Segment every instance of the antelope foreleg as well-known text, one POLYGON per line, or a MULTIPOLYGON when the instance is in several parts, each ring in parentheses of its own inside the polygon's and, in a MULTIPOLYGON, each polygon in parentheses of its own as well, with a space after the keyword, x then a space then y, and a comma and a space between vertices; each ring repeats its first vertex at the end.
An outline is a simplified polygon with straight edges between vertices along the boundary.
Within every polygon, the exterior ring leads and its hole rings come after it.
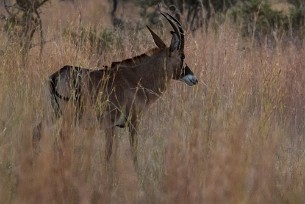
POLYGON ((106 163, 110 163, 109 162, 112 152, 113 141, 114 133, 114 127, 110 127, 112 128, 107 128, 105 131, 106 142, 105 145, 105 155, 106 163))
POLYGON ((132 153, 133 159, 134 164, 137 170, 138 164, 137 157, 138 141, 137 132, 137 128, 138 122, 136 118, 132 118, 129 125, 129 139, 132 153))

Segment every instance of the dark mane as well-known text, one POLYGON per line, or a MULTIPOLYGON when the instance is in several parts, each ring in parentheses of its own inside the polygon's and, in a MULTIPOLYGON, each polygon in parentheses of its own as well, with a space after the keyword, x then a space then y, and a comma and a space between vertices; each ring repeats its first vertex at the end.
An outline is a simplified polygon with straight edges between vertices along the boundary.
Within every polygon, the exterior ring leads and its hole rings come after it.
POLYGON ((146 60, 148 59, 155 54, 161 51, 159 48, 154 48, 146 53, 130 58, 120 61, 112 62, 111 67, 112 68, 114 68, 118 66, 119 65, 123 65, 128 66, 137 65, 142 63, 146 60))

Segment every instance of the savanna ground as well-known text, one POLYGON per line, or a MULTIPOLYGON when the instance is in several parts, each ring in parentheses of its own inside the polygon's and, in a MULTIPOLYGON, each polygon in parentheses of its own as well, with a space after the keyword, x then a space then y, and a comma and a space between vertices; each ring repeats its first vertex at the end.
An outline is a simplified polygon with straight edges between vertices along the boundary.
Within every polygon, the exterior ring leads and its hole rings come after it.
MULTIPOLYGON (((46 44, 41 60, 37 49, 32 49, 25 67, 23 66, 18 46, 8 42, 5 33, 1 33, 0 42, 1 49, 0 68, 0 203, 305 203, 305 193, 305 87, 305 46, 279 42, 274 48, 263 44, 259 46, 239 34, 229 22, 220 27, 218 32, 186 34, 186 61, 199 79, 199 84, 193 88, 179 82, 173 82, 167 93, 150 109, 141 122, 139 133, 139 169, 137 174, 133 166, 129 144, 127 130, 118 130, 116 143, 117 149, 112 159, 115 167, 114 178, 111 184, 105 171, 104 150, 104 132, 98 129, 95 119, 88 115, 86 127, 74 127, 70 117, 63 117, 55 126, 44 128, 40 154, 34 162, 31 141, 33 128, 43 114, 44 86, 45 80, 48 75, 66 64, 80 65, 86 67, 96 67, 98 56, 93 55, 88 45, 75 46, 67 36, 62 34, 65 28, 77 29, 78 26, 109 26, 109 20, 107 3, 90 2, 79 5, 83 13, 75 12, 73 4, 62 2, 54 2, 45 8, 43 18, 46 35, 54 40, 46 44), (66 138, 64 144, 58 144, 62 149, 65 158, 59 161, 54 145, 59 139, 59 129, 66 138)), ((139 31, 134 30, 113 34, 121 39, 119 45, 113 46, 101 56, 103 64, 133 56, 154 47, 153 42, 146 28, 139 31)), ((165 30, 164 37, 169 41, 168 30, 165 30)), ((159 28, 155 28, 156 33, 162 33, 159 28)))

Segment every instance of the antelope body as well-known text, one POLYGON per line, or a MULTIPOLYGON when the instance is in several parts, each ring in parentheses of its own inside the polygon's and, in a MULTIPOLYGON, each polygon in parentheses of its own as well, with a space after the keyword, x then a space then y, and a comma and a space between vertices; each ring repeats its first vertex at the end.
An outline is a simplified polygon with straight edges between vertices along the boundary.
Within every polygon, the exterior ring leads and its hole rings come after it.
POLYGON ((112 153, 112 146, 115 127, 123 127, 128 126, 130 135, 129 138, 135 164, 137 163, 137 139, 136 134, 139 121, 143 112, 165 92, 171 80, 180 80, 189 85, 193 85, 197 84, 197 80, 193 73, 184 61, 184 32, 179 22, 169 14, 165 13, 161 13, 173 27, 171 44, 168 48, 163 41, 148 27, 151 34, 157 47, 146 53, 131 59, 127 59, 120 62, 113 62, 110 67, 104 67, 103 69, 93 70, 71 66, 65 66, 50 76, 48 81, 52 107, 56 119, 62 115, 63 104, 72 99, 75 106, 78 119, 82 117, 84 100, 88 102, 95 107, 98 120, 101 125, 105 130, 106 140, 106 160, 108 161, 112 153))

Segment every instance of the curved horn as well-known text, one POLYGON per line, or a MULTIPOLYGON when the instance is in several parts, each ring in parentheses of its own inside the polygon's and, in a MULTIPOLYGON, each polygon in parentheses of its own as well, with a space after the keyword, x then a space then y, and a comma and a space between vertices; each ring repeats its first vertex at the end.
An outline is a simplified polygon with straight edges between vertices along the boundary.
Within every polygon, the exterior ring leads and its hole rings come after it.
POLYGON ((176 22, 177 25, 178 23, 178 27, 180 34, 180 40, 181 38, 180 46, 179 50, 183 51, 184 49, 184 31, 180 22, 174 17, 168 13, 165 13, 175 22, 176 22))
POLYGON ((173 28, 179 39, 179 43, 178 50, 181 46, 181 35, 177 26, 178 25, 174 25, 176 24, 171 20, 172 19, 167 16, 169 14, 165 13, 165 14, 162 12, 160 12, 167 20, 171 25, 173 28))

